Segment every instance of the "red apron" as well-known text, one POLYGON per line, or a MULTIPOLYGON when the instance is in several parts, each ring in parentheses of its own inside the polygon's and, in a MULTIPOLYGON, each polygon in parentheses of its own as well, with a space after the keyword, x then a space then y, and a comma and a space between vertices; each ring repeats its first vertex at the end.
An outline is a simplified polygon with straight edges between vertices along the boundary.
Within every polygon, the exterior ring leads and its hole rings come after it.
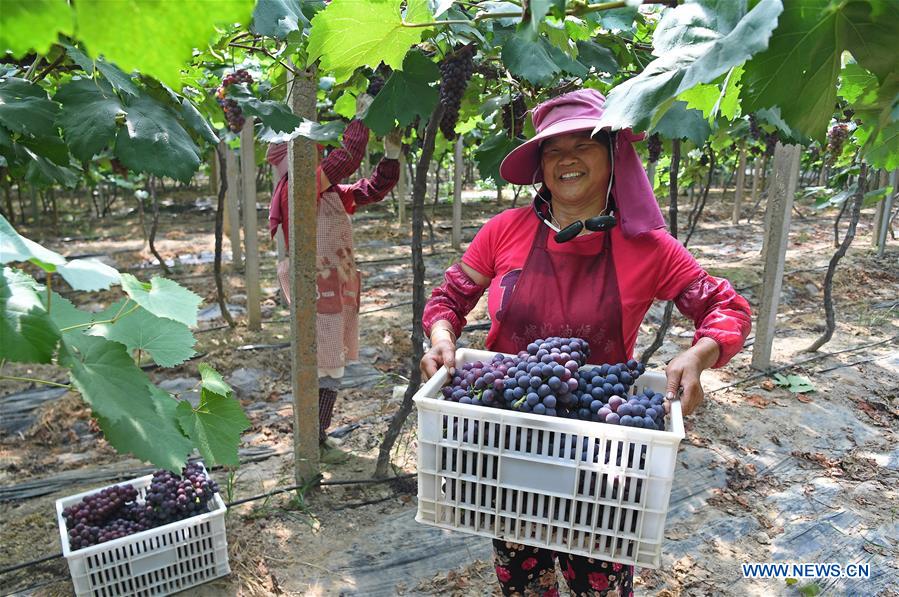
POLYGON ((538 221, 536 238, 509 299, 493 324, 500 327, 490 350, 516 354, 534 340, 551 336, 584 338, 592 348, 589 362, 596 364, 625 362, 628 358, 623 339, 621 301, 612 254, 611 232, 603 232, 604 238, 599 251, 593 254, 576 254, 552 252, 547 250, 549 227, 538 221))

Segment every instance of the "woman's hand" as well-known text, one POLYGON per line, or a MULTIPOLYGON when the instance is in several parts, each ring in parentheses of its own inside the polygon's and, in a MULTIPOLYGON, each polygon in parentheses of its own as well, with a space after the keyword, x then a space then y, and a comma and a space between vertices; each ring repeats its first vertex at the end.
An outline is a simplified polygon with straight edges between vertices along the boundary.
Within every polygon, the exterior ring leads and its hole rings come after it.
POLYGON ((429 379, 444 365, 448 368, 451 375, 455 372, 455 337, 451 330, 444 328, 437 328, 432 330, 431 339, 431 347, 423 356, 420 363, 420 368, 425 380, 429 379))
POLYGON ((689 349, 679 354, 668 363, 665 370, 667 379, 666 397, 666 411, 670 409, 668 403, 676 397, 679 389, 683 390, 681 397, 683 415, 690 415, 700 404, 704 398, 704 394, 700 381, 702 371, 709 368, 717 362, 720 350, 718 343, 709 338, 701 338, 698 342, 689 349))

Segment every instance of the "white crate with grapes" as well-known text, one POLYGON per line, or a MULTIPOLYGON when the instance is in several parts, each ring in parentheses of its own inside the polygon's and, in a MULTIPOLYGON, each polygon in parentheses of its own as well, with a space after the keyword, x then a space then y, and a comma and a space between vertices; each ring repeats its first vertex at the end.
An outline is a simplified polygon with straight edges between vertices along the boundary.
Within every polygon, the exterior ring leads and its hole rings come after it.
POLYGON ((56 507, 63 553, 68 563, 76 595, 114 597, 137 595, 165 595, 186 589, 230 573, 224 518, 226 507, 215 485, 200 462, 184 468, 182 478, 162 470, 127 482, 88 491, 57 500, 56 507))
POLYGON ((598 380, 600 368, 549 361, 543 370, 530 366, 518 355, 499 355, 486 351, 458 349, 454 377, 444 367, 422 387, 415 397, 418 413, 418 522, 452 530, 654 569, 660 566, 665 524, 679 443, 685 437, 680 402, 671 402, 670 415, 666 416, 660 398, 665 389, 665 374, 642 370, 625 372, 628 366, 609 369, 598 380), (630 383, 608 387, 602 382, 620 377, 630 383))

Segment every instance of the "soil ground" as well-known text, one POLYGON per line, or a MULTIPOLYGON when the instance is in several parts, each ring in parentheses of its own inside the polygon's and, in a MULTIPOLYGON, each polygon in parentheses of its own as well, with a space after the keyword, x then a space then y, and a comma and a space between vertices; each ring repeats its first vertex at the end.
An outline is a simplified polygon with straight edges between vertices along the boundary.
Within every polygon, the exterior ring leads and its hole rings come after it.
MULTIPOLYGON (((750 368, 751 345, 723 369, 705 372, 706 404, 687 420, 672 493, 661 569, 638 569, 636 594, 672 597, 680 595, 899 595, 899 272, 899 241, 889 240, 885 257, 877 259, 870 245, 872 213, 864 210, 855 243, 841 263, 833 283, 838 325, 833 339, 816 354, 802 352, 823 330, 822 283, 833 250, 833 212, 817 212, 803 204, 793 218, 772 360, 774 366, 797 365, 782 372, 807 377, 815 391, 795 394, 750 368), (869 563, 869 579, 744 580, 740 563, 773 561, 869 563)), ((301 494, 282 494, 230 508, 226 520, 232 574, 190 592, 199 595, 496 595, 489 540, 415 524, 415 478, 380 484, 334 485, 301 494)), ((0 388, 4 423, 0 446, 0 569, 61 552, 53 500, 123 479, 145 465, 117 455, 99 436, 86 406, 74 395, 24 395, 32 386, 5 382, 0 388)), ((273 245, 265 232, 265 209, 259 209, 259 239, 262 252, 263 329, 252 333, 242 324, 246 297, 241 273, 226 263, 225 291, 241 326, 230 331, 219 317, 202 321, 197 332, 199 359, 151 375, 174 392, 186 392, 196 383, 198 362, 209 362, 232 382, 253 423, 243 438, 244 455, 256 454, 234 471, 214 471, 227 502, 255 496, 293 483, 289 350, 276 346, 289 340, 288 312, 278 301, 273 245)), ((345 463, 323 466, 324 480, 370 479, 382 437, 399 402, 410 367, 411 294, 410 225, 397 223, 390 201, 360 210, 355 223, 357 255, 363 274, 359 386, 340 392, 332 429, 345 431, 340 448, 350 456, 345 463)), ((713 193, 689 249, 712 274, 728 277, 757 309, 762 269, 763 211, 757 210, 749 223, 730 225, 731 197, 713 193)), ((213 249, 213 219, 208 194, 195 190, 165 194, 157 245, 164 258, 174 260, 174 278, 203 297, 205 307, 216 304, 209 254, 213 249)), ((144 279, 159 271, 143 242, 136 213, 124 213, 98 221, 63 214, 57 234, 46 228, 24 228, 23 233, 66 255, 99 255, 120 269, 135 268, 144 279)), ((59 558, 0 576, 0 594, 67 595, 73 593, 65 561, 59 558)), ((450 248, 450 205, 442 202, 430 214, 434 229, 433 245, 425 228, 428 289, 440 282, 443 270, 460 256, 450 248)), ((500 203, 471 191, 464 202, 463 246, 489 216, 512 205, 509 195, 500 203)), ((658 368, 692 341, 692 324, 675 312, 674 324, 651 363, 658 368)), ((392 462, 397 475, 416 470, 416 419, 413 411, 396 446, 392 462)), ((643 324, 636 354, 651 341, 663 310, 656 304, 643 324)), ((7 366, 3 373, 62 380, 59 369, 7 366)), ((86 308, 101 308, 113 298, 111 293, 81 293, 68 296, 86 308)), ((483 347, 484 330, 465 334, 464 345, 483 347)), ((483 300, 468 322, 487 322, 483 300)))

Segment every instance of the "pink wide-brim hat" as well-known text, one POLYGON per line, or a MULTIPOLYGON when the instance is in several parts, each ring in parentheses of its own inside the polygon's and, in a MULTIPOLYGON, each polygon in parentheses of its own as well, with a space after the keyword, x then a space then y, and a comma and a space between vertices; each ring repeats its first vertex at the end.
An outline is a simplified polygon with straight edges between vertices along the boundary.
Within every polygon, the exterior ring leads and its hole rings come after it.
MULTIPOLYGON (((500 167, 500 176, 511 184, 526 185, 543 181, 540 159, 540 145, 548 138, 560 135, 595 130, 604 111, 605 96, 593 89, 582 89, 555 97, 540 104, 532 110, 532 119, 536 132, 535 136, 510 152, 504 159, 500 167)), ((626 236, 632 237, 652 229, 663 228, 665 223, 639 156, 631 143, 644 139, 644 135, 635 133, 629 129, 618 130, 613 139, 613 164, 612 193, 616 200, 621 228, 626 236)))

